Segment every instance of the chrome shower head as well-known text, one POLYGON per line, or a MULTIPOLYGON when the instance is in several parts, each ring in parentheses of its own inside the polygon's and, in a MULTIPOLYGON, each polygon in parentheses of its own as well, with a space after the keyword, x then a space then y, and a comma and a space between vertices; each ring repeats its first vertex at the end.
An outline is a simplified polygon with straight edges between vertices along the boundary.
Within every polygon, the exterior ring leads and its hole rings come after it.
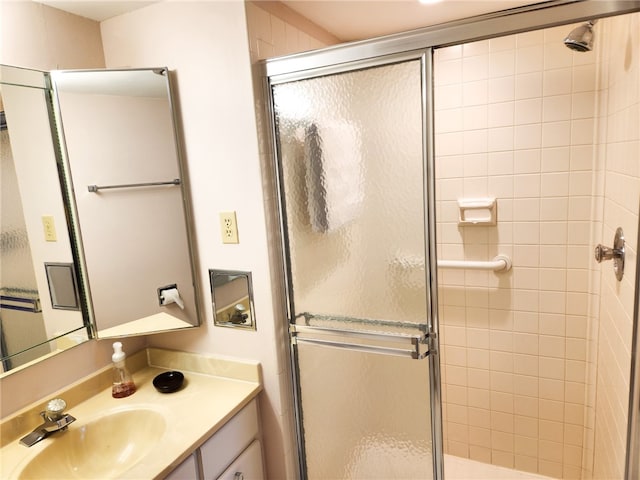
POLYGON ((569 48, 575 51, 582 52, 592 51, 594 33, 593 32, 593 27, 597 20, 592 20, 577 27, 570 32, 564 40, 564 44, 569 48))

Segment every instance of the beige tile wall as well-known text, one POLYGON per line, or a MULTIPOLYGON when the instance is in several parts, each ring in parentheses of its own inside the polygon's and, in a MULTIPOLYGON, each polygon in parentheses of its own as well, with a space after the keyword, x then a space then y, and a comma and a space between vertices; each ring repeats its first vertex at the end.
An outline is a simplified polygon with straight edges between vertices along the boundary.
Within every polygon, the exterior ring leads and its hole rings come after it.
POLYGON ((591 416, 589 428, 588 447, 593 450, 593 479, 623 478, 625 454, 632 332, 635 270, 638 248, 638 212, 640 197, 640 14, 607 19, 597 24, 599 60, 598 144, 602 146, 598 150, 597 163, 598 175, 595 217, 598 227, 594 232, 594 241, 611 247, 615 230, 619 225, 625 231, 627 259, 623 281, 619 282, 615 279, 610 262, 594 268, 594 284, 600 288, 599 302, 593 310, 599 313, 599 332, 597 339, 597 389, 591 389, 589 397, 595 408, 595 424, 591 416))
POLYGON ((436 160, 439 258, 487 260, 500 253, 512 255, 514 267, 511 272, 499 274, 483 272, 440 270, 439 285, 443 349, 443 396, 445 447, 448 453, 559 478, 580 478, 584 427, 589 290, 591 197, 593 177, 593 137, 596 90, 596 53, 576 54, 561 44, 571 25, 440 49, 435 55, 436 160), (458 227, 458 198, 496 197, 498 201, 498 225, 491 227, 458 227))
POLYGON ((319 27, 279 2, 255 2, 247 1, 246 9, 251 57, 253 62, 264 59, 317 49, 339 43, 339 39, 319 27))

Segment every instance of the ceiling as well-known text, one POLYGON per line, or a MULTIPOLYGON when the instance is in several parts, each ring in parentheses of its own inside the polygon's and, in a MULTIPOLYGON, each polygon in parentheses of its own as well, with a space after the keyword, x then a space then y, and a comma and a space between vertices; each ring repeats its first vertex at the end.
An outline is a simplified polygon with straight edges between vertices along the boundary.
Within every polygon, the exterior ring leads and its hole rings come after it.
POLYGON ((414 0, 285 0, 281 2, 344 41, 360 40, 405 31, 478 15, 539 2, 534 0, 443 0, 437 3, 424 4, 414 0))
MULTIPOLYGON (((534 0, 445 0, 431 4, 423 4, 415 0, 282 0, 284 4, 344 41, 360 40, 404 31, 505 9, 538 2, 534 0)), ((55 8, 95 20, 100 21, 155 3, 154 1, 84 0, 35 0, 55 8)))
POLYGON ((128 1, 112 0, 32 0, 76 15, 98 21, 102 21, 146 6, 157 2, 158 0, 145 1, 133 0, 128 1))
MULTIPOLYGON (((304 16, 343 41, 359 40, 446 22, 453 20, 516 7, 537 2, 533 0, 445 0, 431 4, 423 4, 415 0, 283 0, 282 3, 304 16)), ((100 21, 155 3, 154 1, 84 0, 35 0, 53 7, 95 20, 100 21)))

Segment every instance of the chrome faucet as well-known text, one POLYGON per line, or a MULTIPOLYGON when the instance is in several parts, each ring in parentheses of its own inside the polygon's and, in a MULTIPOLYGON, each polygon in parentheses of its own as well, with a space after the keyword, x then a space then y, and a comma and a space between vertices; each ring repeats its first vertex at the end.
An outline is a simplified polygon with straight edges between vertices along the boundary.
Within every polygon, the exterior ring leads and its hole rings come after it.
POLYGON ((20 444, 30 447, 52 434, 58 431, 62 431, 67 429, 68 425, 76 420, 73 416, 63 413, 67 403, 59 397, 48 402, 45 411, 40 412, 44 422, 30 433, 21 439, 20 444))

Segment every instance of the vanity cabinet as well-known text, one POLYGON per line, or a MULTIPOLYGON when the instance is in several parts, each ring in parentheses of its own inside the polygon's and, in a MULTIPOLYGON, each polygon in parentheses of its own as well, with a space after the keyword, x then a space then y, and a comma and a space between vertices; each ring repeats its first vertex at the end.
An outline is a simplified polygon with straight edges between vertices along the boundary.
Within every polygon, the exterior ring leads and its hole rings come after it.
POLYGON ((249 480, 264 479, 264 474, 262 460, 262 452, 261 445, 259 440, 254 440, 244 451, 218 478, 218 480, 249 480))
POLYGON ((264 480, 262 449, 259 439, 259 428, 257 400, 254 399, 231 419, 210 438, 193 454, 167 476, 167 480, 201 479, 206 480, 264 480), (201 458, 202 474, 197 475, 197 457, 201 458))
MULTIPOLYGON (((239 458, 251 443, 258 438, 259 432, 257 401, 254 399, 228 422, 215 434, 200 447, 202 459, 203 475, 203 480, 215 480, 221 477, 235 460, 239 458)), ((244 476, 245 480, 263 479, 262 475, 258 477, 244 476)), ((261 471, 262 469, 262 455, 260 450, 259 461, 261 471)), ((239 477, 233 480, 240 480, 239 477)))
POLYGON ((186 459, 165 478, 165 480, 195 480, 199 479, 197 464, 197 457, 195 453, 186 459))

